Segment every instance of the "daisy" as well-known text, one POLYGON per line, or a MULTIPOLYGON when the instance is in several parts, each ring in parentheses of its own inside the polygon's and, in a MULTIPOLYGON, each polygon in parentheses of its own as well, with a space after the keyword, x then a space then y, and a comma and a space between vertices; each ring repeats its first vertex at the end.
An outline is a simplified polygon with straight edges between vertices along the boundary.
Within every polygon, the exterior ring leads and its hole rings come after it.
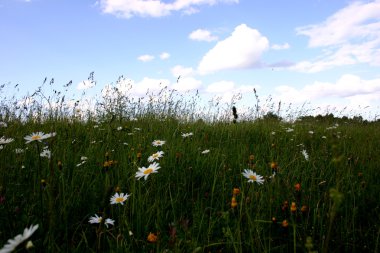
POLYGON ((210 151, 211 150, 207 149, 201 152, 202 154, 206 154, 210 152, 210 151))
MULTIPOLYGON (((90 216, 89 223, 93 224, 97 224, 101 223, 103 218, 98 216, 96 213, 95 216, 91 217, 90 216)), ((114 225, 114 223, 115 221, 109 218, 107 218, 104 223, 107 228, 108 228, 108 225, 114 225)))
POLYGON ((155 160, 159 160, 159 158, 163 157, 164 152, 163 151, 159 151, 153 154, 149 157, 148 156, 148 161, 151 162, 153 162, 155 160))
POLYGON ((28 228, 25 228, 22 235, 21 233, 12 239, 9 239, 6 245, 4 245, 0 252, 3 253, 11 252, 16 249, 18 245, 19 245, 29 238, 38 228, 39 225, 38 224, 33 226, 33 225, 28 228))
POLYGON ((5 138, 4 136, 0 138, 0 144, 7 144, 14 141, 14 139, 12 138, 5 138))
POLYGON ((192 136, 194 134, 191 132, 189 133, 184 133, 183 132, 182 137, 185 138, 192 136))
POLYGON ((309 160, 309 156, 306 150, 305 149, 301 151, 302 155, 304 156, 305 160, 309 160))
POLYGON ((263 184, 264 180, 263 177, 257 174, 251 170, 245 169, 243 173, 242 173, 244 177, 245 177, 250 180, 247 181, 249 182, 253 182, 251 183, 255 182, 259 184, 263 184))
POLYGON ((161 145, 165 144, 166 141, 158 140, 154 140, 152 143, 152 145, 158 147, 159 146, 163 146, 161 145))
POLYGON ((124 203, 128 198, 129 196, 130 198, 130 195, 122 193, 118 194, 120 193, 116 192, 115 195, 112 196, 110 200, 111 205, 112 204, 116 204, 121 203, 119 204, 124 205, 124 203))
POLYGON ((52 151, 48 150, 48 148, 44 148, 42 152, 40 154, 41 157, 45 157, 49 159, 51 158, 51 152, 52 151))
POLYGON ((52 137, 56 135, 56 133, 50 133, 46 134, 43 132, 37 132, 35 133, 31 133, 33 134, 24 137, 25 141, 26 139, 26 144, 31 142, 33 141, 37 141, 42 142, 40 141, 51 137, 52 137))
POLYGON ((161 168, 160 167, 158 163, 154 162, 153 164, 150 164, 148 168, 142 167, 143 168, 138 168, 138 172, 136 172, 136 176, 134 177, 138 178, 139 181, 143 176, 146 181, 148 177, 151 173, 157 173, 157 170, 161 168))

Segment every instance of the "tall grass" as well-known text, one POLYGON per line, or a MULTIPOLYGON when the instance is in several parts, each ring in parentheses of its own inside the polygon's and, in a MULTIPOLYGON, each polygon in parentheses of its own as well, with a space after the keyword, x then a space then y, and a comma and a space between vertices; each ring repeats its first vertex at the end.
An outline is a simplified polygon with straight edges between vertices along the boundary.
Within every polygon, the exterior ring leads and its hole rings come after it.
POLYGON ((51 99, 39 91, 32 96, 33 102, 21 106, 17 103, 3 100, 0 116, 4 126, 0 128, 0 136, 15 139, 0 149, 0 246, 31 224, 39 224, 39 228, 31 238, 35 247, 27 250, 38 252, 314 252, 375 252, 379 250, 379 188, 378 179, 380 134, 378 122, 367 123, 328 117, 306 117, 290 122, 279 120, 280 105, 270 114, 262 115, 258 95, 254 93, 257 103, 250 112, 254 120, 238 112, 240 121, 233 123, 232 107, 235 103, 220 106, 220 101, 212 101, 202 109, 198 108, 198 93, 189 98, 165 89, 159 94, 151 94, 139 99, 124 96, 114 88, 102 101, 97 101, 95 110, 79 111, 75 104, 65 104, 63 94, 51 99), (135 178, 138 168, 149 166, 148 157, 159 150, 164 151, 164 157, 158 161, 161 167, 157 173, 150 174, 147 180, 135 178), (39 142, 25 143, 24 137, 36 131, 55 132, 55 136, 39 142), (264 184, 250 183, 241 173, 248 168, 265 178, 264 184), (110 198, 117 192, 132 194, 123 205, 110 205, 110 198), (104 218, 100 224, 90 224, 89 219, 96 214, 104 218), (39 155, 45 146, 51 151, 50 159, 39 155), (152 146, 154 139, 167 141, 162 147, 152 146), (105 217, 114 219, 114 225, 104 226, 105 217), (184 139, 182 133, 194 133, 184 139))

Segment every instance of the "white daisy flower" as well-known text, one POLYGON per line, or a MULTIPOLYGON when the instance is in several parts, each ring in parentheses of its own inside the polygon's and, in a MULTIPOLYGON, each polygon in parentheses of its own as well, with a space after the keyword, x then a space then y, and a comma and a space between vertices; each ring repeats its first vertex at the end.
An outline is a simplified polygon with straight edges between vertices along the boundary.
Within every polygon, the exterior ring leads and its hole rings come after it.
POLYGON ((0 122, 0 127, 2 127, 6 128, 7 127, 7 123, 3 122, 0 122))
POLYGON ((124 128, 121 126, 120 126, 116 128, 118 129, 116 130, 120 131, 124 128))
POLYGON ((110 199, 110 203, 113 204, 119 204, 124 205, 124 203, 130 196, 130 195, 122 193, 118 194, 120 193, 115 193, 110 199))
POLYGON ((158 140, 154 140, 152 143, 152 145, 158 147, 156 146, 161 146, 165 144, 166 142, 167 141, 158 140))
POLYGON ((263 177, 257 174, 251 170, 247 169, 245 169, 243 173, 242 173, 244 177, 245 177, 250 180, 247 181, 249 182, 253 182, 251 183, 255 182, 259 184, 263 184, 264 180, 263 177))
POLYGON ((201 152, 202 154, 206 154, 210 152, 210 151, 211 150, 207 149, 201 152))
POLYGON ((41 157, 45 157, 49 159, 51 158, 51 151, 49 150, 48 149, 46 146, 40 154, 41 157))
POLYGON ((154 160, 159 160, 159 158, 163 157, 164 152, 163 151, 159 151, 155 153, 148 157, 148 161, 151 162, 156 161, 154 160))
POLYGON ((46 134, 43 132, 36 132, 24 137, 25 141, 26 139, 26 144, 31 142, 34 141, 38 141, 40 142, 45 139, 52 137, 56 135, 56 133, 50 133, 46 134))
POLYGON ((21 154, 24 153, 24 149, 18 148, 16 149, 15 150, 16 155, 17 154, 21 154))
POLYGON ((0 144, 7 144, 14 141, 14 139, 12 138, 5 138, 4 136, 0 138, 0 144))
POLYGON ((146 181, 148 177, 148 176, 153 173, 157 173, 157 170, 161 168, 160 167, 158 163, 153 163, 148 166, 148 168, 142 167, 143 168, 138 168, 138 173, 137 171, 135 177, 138 178, 139 181, 143 176, 146 181))
MULTIPOLYGON (((90 216, 89 223, 93 224, 97 224, 101 223, 103 218, 98 216, 96 213, 95 216, 91 217, 90 216)), ((108 225, 114 225, 114 223, 115 221, 109 218, 107 218, 104 223, 107 228, 108 228, 108 225)))
POLYGON ((192 136, 194 134, 191 132, 189 133, 182 133, 182 137, 185 138, 192 136))
POLYGON ((22 235, 21 233, 12 239, 9 239, 2 249, 0 249, 0 253, 4 253, 11 252, 16 249, 18 245, 19 245, 29 238, 38 228, 39 225, 38 224, 33 226, 33 225, 28 228, 25 228, 22 235))
POLYGON ((304 156, 305 160, 309 160, 309 156, 306 150, 305 149, 301 151, 302 155, 304 156))

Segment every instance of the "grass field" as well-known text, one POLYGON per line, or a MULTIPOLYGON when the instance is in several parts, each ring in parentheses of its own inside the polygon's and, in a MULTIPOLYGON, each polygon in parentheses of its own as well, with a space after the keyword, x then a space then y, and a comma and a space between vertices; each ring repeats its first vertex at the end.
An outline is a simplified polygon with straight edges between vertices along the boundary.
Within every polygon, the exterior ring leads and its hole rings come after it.
POLYGON ((12 116, 12 110, 3 110, 1 115, 0 140, 0 247, 8 243, 7 252, 17 246, 16 251, 45 252, 376 252, 380 251, 379 172, 380 122, 368 122, 330 117, 306 117, 290 122, 282 121, 275 117, 265 118, 259 117, 252 121, 243 120, 236 123, 227 120, 211 121, 198 120, 183 114, 187 110, 182 110, 179 118, 169 112, 177 103, 169 103, 168 108, 157 114, 155 105, 134 118, 118 117, 117 110, 106 110, 98 117, 79 118, 76 114, 69 117, 59 111, 44 118, 42 113, 22 120, 12 116), (39 225, 34 231, 27 231, 15 241, 7 242, 33 225, 39 225))

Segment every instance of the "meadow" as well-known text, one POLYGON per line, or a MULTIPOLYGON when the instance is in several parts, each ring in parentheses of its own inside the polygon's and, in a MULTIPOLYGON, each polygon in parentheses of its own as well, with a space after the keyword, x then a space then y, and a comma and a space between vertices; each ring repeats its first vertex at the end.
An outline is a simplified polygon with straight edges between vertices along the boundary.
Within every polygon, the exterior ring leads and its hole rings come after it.
MULTIPOLYGON (((195 110, 196 96, 186 102, 183 97, 175 98, 169 94, 165 99, 154 99, 148 96, 147 103, 120 96, 105 98, 95 113, 82 111, 75 107, 64 108, 62 94, 57 101, 62 101, 59 107, 50 106, 44 109, 42 101, 53 101, 40 93, 40 99, 24 107, 15 107, 15 103, 3 103, 0 112, 0 252, 147 252, 376 252, 380 251, 379 172, 380 123, 363 121, 359 118, 337 118, 330 115, 315 117, 299 117, 288 121, 276 116, 276 110, 266 115, 258 115, 259 104, 252 110, 254 118, 248 119, 239 114, 239 107, 232 112, 233 101, 207 120, 198 115, 208 115, 208 109, 195 110)), ((216 108, 221 105, 208 105, 216 108)))

